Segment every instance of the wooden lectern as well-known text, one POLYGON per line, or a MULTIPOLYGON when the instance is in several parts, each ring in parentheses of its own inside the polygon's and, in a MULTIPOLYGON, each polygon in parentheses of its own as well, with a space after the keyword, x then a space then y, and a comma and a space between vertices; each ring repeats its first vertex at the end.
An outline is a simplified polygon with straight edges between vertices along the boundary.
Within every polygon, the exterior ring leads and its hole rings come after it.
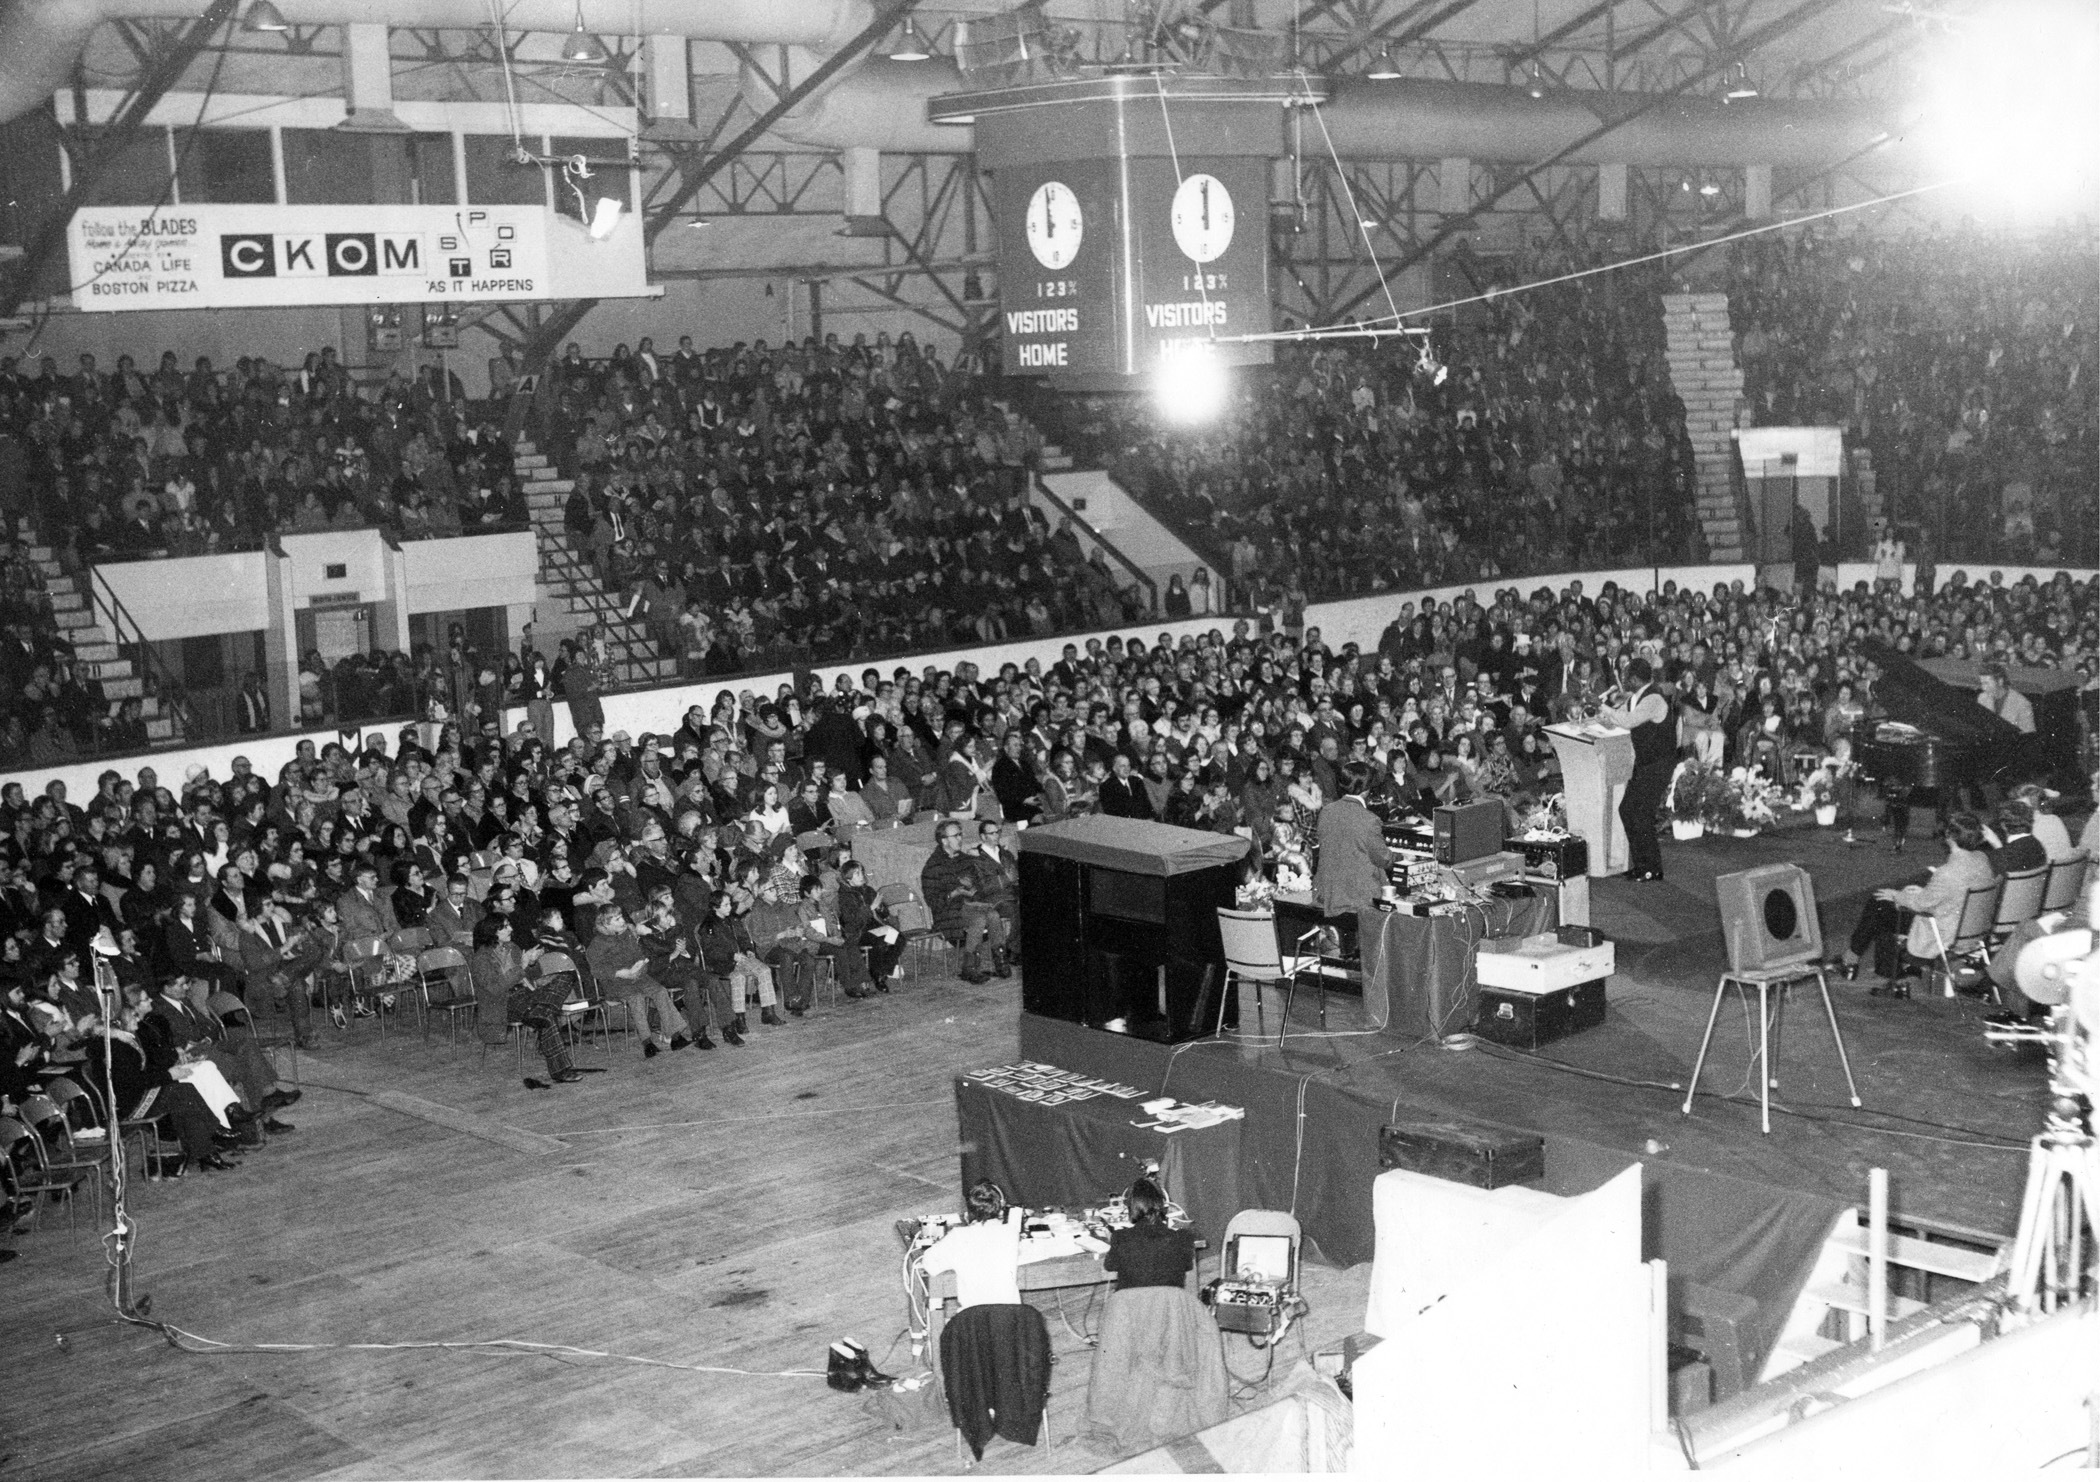
POLYGON ((1617 811, 1633 767, 1633 749, 1630 731, 1589 722, 1580 724, 1557 724, 1546 727, 1562 769, 1565 804, 1569 829, 1588 841, 1589 877, 1622 875, 1628 867, 1627 841, 1617 811))

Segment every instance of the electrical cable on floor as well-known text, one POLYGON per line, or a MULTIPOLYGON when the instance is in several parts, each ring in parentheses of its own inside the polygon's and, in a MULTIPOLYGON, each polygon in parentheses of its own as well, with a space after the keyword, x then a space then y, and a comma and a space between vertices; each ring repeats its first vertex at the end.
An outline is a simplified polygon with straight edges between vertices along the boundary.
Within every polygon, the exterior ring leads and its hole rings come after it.
POLYGON ((561 1344, 512 1339, 343 1343, 230 1343, 198 1335, 168 1323, 129 1316, 128 1322, 160 1332, 172 1348, 192 1354, 279 1354, 333 1352, 459 1351, 561 1359, 571 1356, 688 1372, 734 1376, 826 1379, 826 1371, 811 1369, 756 1371, 726 1366, 698 1365, 561 1344))
MULTIPOLYGON (((1977 1129, 1907 1117, 1899 1118, 1964 1136, 1948 1136, 1889 1127, 1841 1115, 1821 1115, 1805 1108, 1819 1103, 1788 1105, 1775 1101, 1770 1105, 1772 1113, 1808 1121, 1841 1126, 1868 1132, 1986 1150, 2025 1153, 2028 1149, 2027 1141, 1981 1141, 1996 1134, 1977 1129)), ((1540 1064, 1575 1076, 1633 1088, 1666 1091, 1676 1096, 1684 1086, 1640 1078, 1628 1077, 1569 1064, 1537 1053, 1529 1053, 1482 1045, 1490 1057, 1516 1063, 1540 1064)), ((1714 1098, 1740 1105, 1758 1104, 1746 1095, 1714 1098)), ((1868 1116, 1899 1116, 1866 1110, 1868 1116)))

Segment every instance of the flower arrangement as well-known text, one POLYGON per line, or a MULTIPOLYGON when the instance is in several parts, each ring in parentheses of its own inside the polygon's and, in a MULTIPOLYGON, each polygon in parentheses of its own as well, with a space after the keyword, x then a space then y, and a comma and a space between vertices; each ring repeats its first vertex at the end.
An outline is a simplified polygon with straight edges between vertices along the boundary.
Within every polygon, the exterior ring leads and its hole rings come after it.
POLYGON ((1794 806, 1804 811, 1835 804, 1839 781, 1855 773, 1856 764, 1832 755, 1823 759, 1819 765, 1804 775, 1794 800, 1794 806))
POLYGON ((1777 807, 1787 799, 1784 791, 1765 776, 1761 769, 1751 766, 1732 769, 1714 790, 1713 809, 1707 817, 1710 826, 1736 833, 1753 833, 1778 822, 1777 807))

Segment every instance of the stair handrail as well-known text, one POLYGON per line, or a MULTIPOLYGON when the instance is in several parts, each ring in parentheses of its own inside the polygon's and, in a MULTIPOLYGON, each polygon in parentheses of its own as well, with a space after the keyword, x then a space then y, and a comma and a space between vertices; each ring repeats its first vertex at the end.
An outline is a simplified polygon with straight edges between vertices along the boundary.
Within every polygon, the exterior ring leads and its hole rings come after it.
POLYGON ((187 739, 180 711, 173 702, 173 695, 181 690, 181 685, 154 651, 151 642, 98 566, 88 565, 90 616, 107 621, 112 643, 120 649, 128 644, 137 651, 139 673, 142 680, 150 676, 155 682, 158 696, 163 702, 163 713, 170 723, 170 740, 187 739))
POLYGON ((1057 510, 1090 538, 1117 564, 1127 571, 1146 594, 1148 610, 1156 613, 1161 610, 1157 581, 1137 565, 1051 487, 1039 471, 1032 474, 1035 489, 1045 497, 1057 510))

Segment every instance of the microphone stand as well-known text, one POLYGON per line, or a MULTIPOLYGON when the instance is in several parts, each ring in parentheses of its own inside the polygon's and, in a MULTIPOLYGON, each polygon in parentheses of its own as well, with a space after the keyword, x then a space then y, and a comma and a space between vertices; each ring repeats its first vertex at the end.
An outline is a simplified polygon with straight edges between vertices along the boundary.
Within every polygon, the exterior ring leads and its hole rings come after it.
POLYGON ((114 1021, 122 1007, 122 992, 108 958, 114 955, 114 941, 107 942, 109 952, 104 951, 107 928, 99 934, 89 954, 92 964, 93 982, 102 1011, 102 1043, 107 1113, 106 1141, 111 1195, 112 1226, 103 1243, 111 1270, 110 1291, 117 1314, 128 1320, 143 1320, 151 1305, 150 1297, 134 1299, 132 1284, 132 1261, 136 1227, 127 1212, 126 1161, 121 1134, 122 1115, 114 1080, 114 1021))

